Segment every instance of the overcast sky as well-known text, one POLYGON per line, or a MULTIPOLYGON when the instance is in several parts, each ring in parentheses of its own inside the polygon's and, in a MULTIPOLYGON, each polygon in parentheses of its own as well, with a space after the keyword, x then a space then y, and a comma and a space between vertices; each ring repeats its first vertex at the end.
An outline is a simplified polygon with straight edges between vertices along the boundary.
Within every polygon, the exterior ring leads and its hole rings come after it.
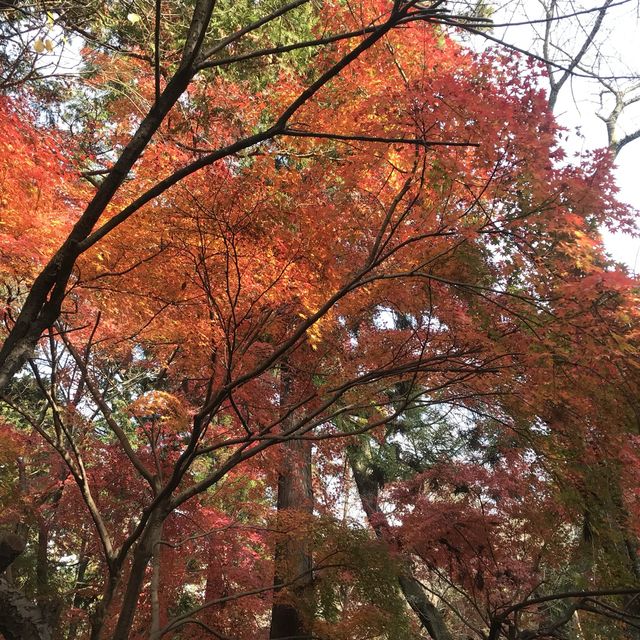
MULTIPOLYGON (((609 10, 600 30, 591 58, 585 57, 585 63, 591 62, 597 50, 605 56, 601 66, 601 74, 640 76, 640 0, 617 0, 609 10)), ((568 154, 606 146, 607 140, 605 124, 595 115, 601 108, 598 84, 578 78, 574 78, 564 86, 555 110, 557 119, 570 133, 566 146, 568 154)), ((640 210, 640 138, 623 148, 617 159, 616 179, 620 192, 620 199, 640 210)), ((540 0, 503 0, 485 3, 496 9, 492 17, 495 24, 517 22, 545 17, 540 0)), ((577 51, 576 42, 582 43, 597 15, 593 13, 580 16, 580 23, 574 18, 555 22, 556 40, 563 49, 577 51)), ((614 258, 627 264, 632 271, 640 273, 640 239, 605 232, 605 241, 608 250, 614 258)), ((494 29, 493 34, 524 49, 541 51, 540 45, 533 44, 535 35, 541 36, 544 24, 532 26, 513 26, 506 29, 494 29)), ((600 7, 605 0, 558 0, 561 14, 600 7)), ((640 101, 626 111, 621 121, 623 133, 628 133, 640 127, 640 101)))

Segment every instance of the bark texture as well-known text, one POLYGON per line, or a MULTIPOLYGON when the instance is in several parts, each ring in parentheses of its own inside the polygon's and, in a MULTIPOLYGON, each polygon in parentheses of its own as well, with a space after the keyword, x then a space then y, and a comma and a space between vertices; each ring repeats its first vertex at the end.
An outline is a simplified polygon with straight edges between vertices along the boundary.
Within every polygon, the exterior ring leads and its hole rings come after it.
POLYGON ((52 636, 51 630, 42 612, 38 606, 27 598, 17 589, 12 586, 4 578, 0 578, 0 633, 7 640, 50 640, 52 636))
MULTIPOLYGON (((308 543, 295 534, 278 543, 275 551, 274 600, 270 631, 270 639, 291 638, 302 640, 311 640, 310 621, 301 609, 300 600, 308 593, 312 583, 312 559, 308 543), (279 590, 277 585, 296 580, 285 592, 279 590)), ((290 440, 283 445, 284 451, 283 460, 278 480, 277 512, 282 514, 290 510, 302 511, 311 515, 313 511, 313 499, 311 465, 311 443, 306 440, 290 440)), ((281 405, 284 414, 291 398, 292 386, 292 377, 288 367, 283 367, 281 383, 281 405)), ((293 426, 294 416, 290 415, 282 421, 285 432, 293 426)))
POLYGON ((4 636, 5 640, 50 640, 52 636, 51 628, 42 610, 38 605, 31 601, 19 590, 14 587, 7 578, 3 575, 17 557, 24 551, 25 545, 24 540, 12 534, 8 534, 0 538, 0 635, 4 636))

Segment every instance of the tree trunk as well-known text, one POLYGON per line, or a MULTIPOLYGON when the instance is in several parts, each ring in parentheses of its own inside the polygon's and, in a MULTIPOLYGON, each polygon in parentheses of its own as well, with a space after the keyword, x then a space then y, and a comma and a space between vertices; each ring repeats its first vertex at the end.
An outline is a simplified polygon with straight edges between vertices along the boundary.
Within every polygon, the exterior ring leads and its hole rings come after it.
POLYGON ((12 587, 4 578, 0 578, 0 634, 7 640, 51 640, 52 636, 50 627, 41 609, 34 603, 29 600, 18 590, 12 587))
MULTIPOLYGON (((86 538, 84 539, 80 550, 75 582, 75 593, 73 599, 72 605, 74 609, 79 609, 83 603, 84 599, 78 591, 83 587, 85 575, 89 562, 89 558, 86 552, 87 544, 86 538)), ((78 621, 75 619, 70 622, 67 634, 67 640, 73 640, 77 637, 78 621)))
MULTIPOLYGON (((312 640, 310 614, 305 612, 304 599, 309 596, 312 582, 312 559, 308 543, 300 536, 295 534, 277 543, 275 552, 274 595, 270 633, 270 639, 275 640, 279 638, 294 638, 302 640, 312 640), (280 591, 277 586, 295 579, 295 584, 280 591)), ((289 510, 295 510, 312 516, 313 510, 313 495, 311 477, 311 443, 306 440, 292 440, 284 443, 283 458, 278 480, 277 512, 279 516, 289 510)), ((282 365, 280 402, 283 416, 285 415, 292 395, 293 379, 288 365, 282 365)), ((282 429, 285 431, 293 425, 295 418, 291 415, 283 420, 282 429)))
POLYGON ((9 534, 0 538, 0 574, 4 573, 18 556, 25 550, 25 542, 23 538, 13 534, 9 534))
MULTIPOLYGON (((150 640, 156 640, 161 626, 161 602, 160 598, 161 578, 161 545, 157 543, 153 547, 152 564, 151 589, 151 611, 150 640)), ((158 540, 162 539, 163 523, 159 524, 158 540)))
POLYGON ((0 635, 7 640, 50 640, 52 636, 51 628, 43 612, 39 606, 28 599, 2 575, 16 558, 24 551, 25 545, 24 540, 12 534, 0 538, 0 635))
MULTIPOLYGON (((367 445, 348 447, 347 454, 362 505, 368 520, 378 538, 384 541, 388 536, 389 526, 379 506, 379 492, 383 485, 383 475, 382 470, 376 468, 373 462, 367 445)), ((420 584, 413 576, 408 567, 402 567, 398 576, 399 587, 408 604, 416 614, 422 626, 434 640, 453 640, 439 611, 429 600, 420 584)))
POLYGON ((116 627, 112 636, 112 640, 128 640, 131 628, 138 605, 138 601, 143 585, 146 571, 156 546, 160 539, 163 523, 165 516, 161 509, 157 509, 150 519, 147 527, 139 541, 134 552, 132 564, 116 627))
POLYGON ((39 523, 38 532, 37 552, 36 565, 36 585, 38 602, 41 606, 47 601, 48 593, 49 564, 48 557, 49 527, 45 521, 39 523))
POLYGON ((96 608, 90 619, 90 625, 91 629, 90 636, 90 640, 100 640, 105 618, 107 614, 115 592, 118 586, 120 579, 120 571, 116 572, 111 572, 108 577, 101 600, 97 604, 96 608))
POLYGON ((452 640, 452 637, 444 622, 441 614, 437 608, 427 597, 421 585, 411 574, 409 570, 404 570, 398 577, 399 585, 402 593, 410 607, 416 614, 421 623, 424 628, 434 640, 452 640))

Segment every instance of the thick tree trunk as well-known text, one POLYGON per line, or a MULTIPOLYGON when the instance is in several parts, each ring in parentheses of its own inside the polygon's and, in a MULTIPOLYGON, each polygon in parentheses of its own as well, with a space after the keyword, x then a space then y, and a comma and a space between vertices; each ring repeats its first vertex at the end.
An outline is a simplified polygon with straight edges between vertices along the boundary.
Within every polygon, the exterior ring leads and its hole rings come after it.
POLYGON ((37 605, 26 598, 21 592, 10 585, 4 578, 0 578, 0 634, 7 640, 50 640, 52 636, 51 629, 42 611, 37 605))
POLYGON ((0 574, 6 571, 17 557, 25 550, 25 541, 20 537, 12 534, 8 534, 0 538, 0 574))
MULTIPOLYGON (((274 595, 270 633, 270 640, 282 638, 311 639, 309 614, 305 614, 303 600, 308 597, 312 582, 312 559, 308 543, 294 531, 293 535, 278 543, 275 550, 274 595), (295 579, 295 584, 281 591, 276 587, 281 584, 295 579)), ((277 511, 279 515, 289 510, 294 510, 311 515, 313 511, 313 496, 311 476, 311 443, 305 440, 291 440, 284 444, 283 460, 278 479, 277 511)), ((292 393, 292 377, 288 367, 283 366, 281 381, 281 407, 285 415, 292 393)), ((293 424, 294 417, 290 416, 282 425, 284 431, 293 424)))
POLYGON ((22 592, 12 586, 10 582, 2 575, 9 568, 11 564, 24 550, 25 544, 22 539, 14 535, 7 535, 0 538, 0 635, 7 640, 50 640, 52 636, 51 628, 43 612, 39 606, 26 598, 22 592))

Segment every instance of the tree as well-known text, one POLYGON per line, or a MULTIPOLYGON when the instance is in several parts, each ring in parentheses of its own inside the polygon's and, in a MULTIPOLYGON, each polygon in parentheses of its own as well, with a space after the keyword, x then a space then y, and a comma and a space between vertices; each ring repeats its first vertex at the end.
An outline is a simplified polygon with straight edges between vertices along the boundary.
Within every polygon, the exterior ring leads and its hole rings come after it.
MULTIPOLYGON (((112 200, 120 190, 125 180, 178 100, 186 91, 196 74, 210 68, 223 67, 234 62, 233 52, 227 59, 218 57, 237 41, 304 4, 308 0, 295 0, 242 27, 219 42, 207 43, 208 30, 216 4, 211 0, 204 0, 194 6, 189 27, 180 52, 171 56, 177 61, 163 84, 160 66, 158 34, 154 45, 154 90, 151 106, 132 137, 119 145, 121 150, 66 239, 34 281, 17 318, 0 351, 0 386, 4 387, 30 354, 43 331, 58 318, 71 274, 77 259, 117 226, 175 184, 200 169, 279 136, 300 135, 290 129, 291 120, 322 88, 395 27, 415 21, 437 21, 440 2, 436 2, 430 7, 417 6, 413 3, 393 5, 390 14, 372 15, 354 31, 343 32, 292 45, 296 48, 357 39, 361 41, 326 67, 273 115, 269 124, 259 128, 257 133, 245 134, 207 153, 198 154, 198 158, 171 172, 163 179, 146 188, 118 213, 95 229, 112 200)), ((292 48, 285 46, 253 51, 249 56, 256 59, 292 48)), ((156 12, 155 29, 159 33, 161 22, 156 12)))
POLYGON ((571 87, 572 99, 581 110, 585 102, 591 102, 589 108, 605 125, 609 150, 615 158, 625 146, 635 141, 640 135, 635 106, 638 101, 639 71, 625 51, 625 33, 615 33, 612 28, 613 24, 637 25, 637 8, 632 1, 616 2, 609 0, 594 5, 553 0, 533 4, 519 3, 509 9, 511 15, 503 17, 500 11, 493 17, 493 29, 489 32, 474 30, 475 34, 490 41, 499 42, 534 56, 545 65, 549 88, 548 99, 551 110, 558 111, 558 101, 571 87))
MULTIPOLYGON (((599 224, 630 225, 630 212, 615 201, 607 154, 596 154, 579 166, 562 165, 553 122, 534 65, 492 51, 475 57, 436 24, 453 20, 439 5, 362 3, 359 13, 338 3, 319 8, 309 28, 320 53, 269 75, 236 68, 208 77, 209 69, 282 53, 290 46, 264 46, 256 31, 298 7, 294 2, 215 43, 205 43, 214 6, 196 4, 185 44, 166 37, 166 71, 153 55, 106 55, 99 47, 87 54, 96 95, 105 97, 103 111, 91 123, 90 98, 59 108, 80 114, 76 141, 61 134, 33 158, 58 158, 41 187, 43 220, 61 219, 62 246, 44 266, 21 260, 18 242, 6 243, 8 290, 38 271, 31 290, 8 299, 4 441, 38 442, 10 455, 1 468, 9 486, 51 475, 52 487, 24 486, 29 501, 14 500, 3 526, 11 530, 21 520, 35 566, 16 567, 26 600, 58 602, 58 613, 45 615, 54 634, 97 638, 160 637, 179 634, 250 637, 287 634, 328 637, 395 636, 417 628, 394 589, 409 599, 422 625, 436 639, 458 632, 423 593, 422 579, 433 592, 448 585, 462 595, 450 604, 479 635, 500 634, 507 625, 541 637, 562 618, 530 611, 543 569, 560 577, 541 598, 579 599, 579 608, 633 624, 633 619, 596 595, 564 596, 556 586, 573 578, 572 547, 549 534, 548 518, 557 514, 567 531, 577 531, 585 514, 570 499, 598 496, 580 464, 622 459, 628 421, 609 431, 609 409, 627 417, 631 410, 619 394, 604 395, 636 370, 632 281, 607 263, 597 231, 599 224), (330 504, 312 498, 336 485, 332 466, 348 457, 377 540, 337 519, 330 504), (425 460, 434 443, 426 438, 407 460, 407 443, 422 437, 422 420, 433 407, 457 419, 439 421, 453 435, 469 423, 468 437, 450 437, 438 456, 425 460), (95 153, 80 166, 96 192, 68 235, 64 226, 85 192, 68 166, 86 150, 95 153), (380 475, 367 453, 377 440, 382 450, 400 451, 396 474, 380 475), (392 476, 399 523, 384 522, 379 496, 392 476), (153 106, 133 137, 141 103, 153 106), (420 517, 437 525, 438 539, 420 527, 420 517), (461 543, 460 525, 471 533, 469 549, 461 543), (560 547, 559 562, 538 556, 560 547), (234 46, 251 33, 249 52, 234 46), (8 382, 26 356, 27 368, 8 382)), ((633 591, 622 575, 605 574, 594 561, 593 579, 604 583, 597 594, 633 591)), ((4 140, 39 140, 37 124, 12 119, 4 140)), ((26 228, 24 207, 12 205, 11 239, 26 228)), ((637 525, 637 509, 624 493, 629 512, 625 530, 637 525)), ((7 176, 21 180, 19 164, 6 162, 7 176)), ((126 26, 153 21, 139 9, 126 26)), ((617 512, 605 504, 602 520, 617 512)))

